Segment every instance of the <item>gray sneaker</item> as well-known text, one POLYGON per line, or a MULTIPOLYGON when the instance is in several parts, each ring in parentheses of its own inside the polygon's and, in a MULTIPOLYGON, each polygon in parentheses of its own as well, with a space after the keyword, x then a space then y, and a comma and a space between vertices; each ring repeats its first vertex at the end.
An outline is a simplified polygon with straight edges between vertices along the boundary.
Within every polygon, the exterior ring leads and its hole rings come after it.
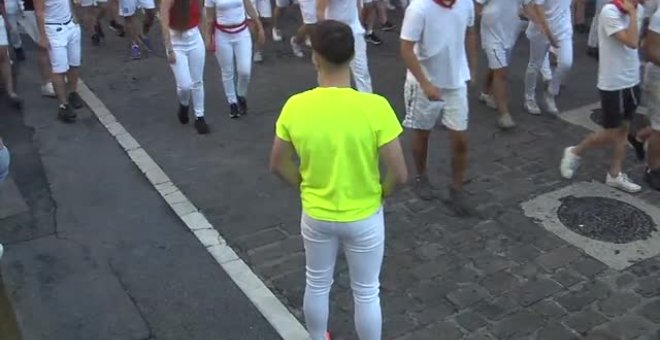
POLYGON ((501 115, 498 119, 498 125, 501 129, 505 130, 510 129, 516 127, 516 123, 513 120, 510 114, 503 114, 505 115, 501 115))
POLYGON ((449 201, 449 206, 457 215, 461 217, 465 217, 475 215, 475 213, 468 201, 465 192, 462 190, 457 190, 451 187, 450 186, 449 201))
POLYGON ((414 181, 414 192, 418 195, 420 199, 427 201, 433 200, 438 198, 437 189, 429 181, 427 177, 423 176, 417 176, 414 181))

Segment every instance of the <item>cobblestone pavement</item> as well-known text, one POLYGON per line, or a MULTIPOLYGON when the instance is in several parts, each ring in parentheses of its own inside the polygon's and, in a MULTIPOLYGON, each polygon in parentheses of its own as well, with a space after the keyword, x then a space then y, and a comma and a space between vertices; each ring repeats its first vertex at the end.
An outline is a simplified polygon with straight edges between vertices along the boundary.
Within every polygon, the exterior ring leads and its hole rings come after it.
MULTIPOLYGON (((572 184, 559 178, 558 163, 564 147, 579 140, 588 131, 550 116, 532 117, 522 113, 520 102, 527 44, 522 38, 515 54, 511 77, 514 117, 520 125, 515 131, 503 133, 495 128, 495 114, 476 102, 477 89, 472 91, 470 129, 470 174, 466 188, 480 216, 466 219, 456 218, 441 201, 422 202, 406 188, 386 203, 387 238, 386 255, 382 277, 382 301, 384 309, 384 338, 389 339, 574 339, 660 339, 660 258, 653 257, 621 271, 613 270, 548 231, 524 215, 520 204, 537 196, 572 184)), ((126 52, 113 40, 101 49, 88 48, 83 78, 119 119, 270 288, 300 318, 304 283, 304 260, 298 222, 300 211, 297 195, 268 173, 267 163, 274 122, 281 106, 289 95, 314 86, 314 72, 309 62, 291 57, 286 44, 266 46, 266 63, 254 67, 250 98, 251 115, 237 121, 228 120, 216 60, 209 54, 206 78, 208 119, 213 134, 201 138, 189 127, 180 127, 175 118, 174 82, 163 57, 156 55, 141 61, 128 63, 116 56, 126 52)), ((397 34, 384 34, 385 44, 369 51, 375 90, 389 98, 402 117, 402 94, 404 70, 398 55, 397 34)), ((576 64, 559 100, 560 109, 574 109, 596 102, 595 79, 597 64, 584 55, 585 35, 576 37, 576 64)), ((341 263, 333 292, 331 327, 336 339, 353 339, 352 305, 346 265, 341 263)), ((441 188, 447 185, 450 173, 447 137, 440 127, 432 138, 430 166, 434 180, 441 188)), ((605 172, 604 152, 591 153, 574 181, 604 180, 605 172)), ((625 166, 632 178, 641 182, 642 166, 629 157, 625 166)), ((647 189, 635 196, 653 205, 660 205, 660 194, 647 189)))

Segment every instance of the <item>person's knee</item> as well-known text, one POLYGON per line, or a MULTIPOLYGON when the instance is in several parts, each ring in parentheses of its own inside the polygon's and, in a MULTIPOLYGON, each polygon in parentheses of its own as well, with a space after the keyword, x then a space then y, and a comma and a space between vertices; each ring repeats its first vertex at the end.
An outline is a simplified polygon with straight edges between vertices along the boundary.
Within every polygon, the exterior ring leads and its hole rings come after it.
POLYGON ((352 282, 351 286, 353 293, 354 301, 358 304, 366 304, 378 301, 379 297, 379 283, 377 280, 374 282, 365 283, 359 282, 352 282))
POLYGON ((332 273, 328 273, 325 271, 314 271, 308 269, 306 273, 306 283, 307 289, 310 293, 317 294, 329 294, 331 288, 333 283, 333 278, 332 273))
POLYGON ((188 92, 192 90, 194 85, 193 86, 193 82, 182 82, 176 85, 181 92, 188 92))
POLYGON ((201 89, 203 86, 203 80, 196 80, 198 81, 193 81, 190 86, 190 89, 193 90, 201 89))
POLYGON ((452 146, 454 154, 454 155, 459 156, 463 156, 467 155, 468 149, 467 134, 464 132, 453 132, 451 137, 452 141, 452 146))

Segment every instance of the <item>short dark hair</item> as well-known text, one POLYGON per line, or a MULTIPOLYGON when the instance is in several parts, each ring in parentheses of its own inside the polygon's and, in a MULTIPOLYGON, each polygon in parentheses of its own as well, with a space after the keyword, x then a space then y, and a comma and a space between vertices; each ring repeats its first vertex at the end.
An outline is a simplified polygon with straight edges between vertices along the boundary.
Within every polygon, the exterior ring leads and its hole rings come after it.
POLYGON ((326 20, 317 24, 311 33, 311 39, 312 49, 324 59, 330 63, 336 65, 342 65, 351 61, 354 54, 354 36, 351 28, 346 24, 333 20, 326 20))

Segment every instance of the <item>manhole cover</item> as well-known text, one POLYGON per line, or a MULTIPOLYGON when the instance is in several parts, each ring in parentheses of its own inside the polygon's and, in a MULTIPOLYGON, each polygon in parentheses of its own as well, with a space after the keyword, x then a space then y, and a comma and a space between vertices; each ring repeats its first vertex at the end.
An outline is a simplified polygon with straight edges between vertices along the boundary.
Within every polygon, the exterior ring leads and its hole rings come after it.
POLYGON ((590 116, 590 119, 595 123, 602 126, 602 110, 599 108, 592 110, 592 112, 590 116))
POLYGON ((567 196, 560 199, 561 203, 557 213, 560 221, 569 229, 579 234, 596 240, 620 244, 629 243, 635 241, 648 239, 657 229, 652 218, 645 212, 627 203, 614 199, 602 197, 583 197, 567 196))

